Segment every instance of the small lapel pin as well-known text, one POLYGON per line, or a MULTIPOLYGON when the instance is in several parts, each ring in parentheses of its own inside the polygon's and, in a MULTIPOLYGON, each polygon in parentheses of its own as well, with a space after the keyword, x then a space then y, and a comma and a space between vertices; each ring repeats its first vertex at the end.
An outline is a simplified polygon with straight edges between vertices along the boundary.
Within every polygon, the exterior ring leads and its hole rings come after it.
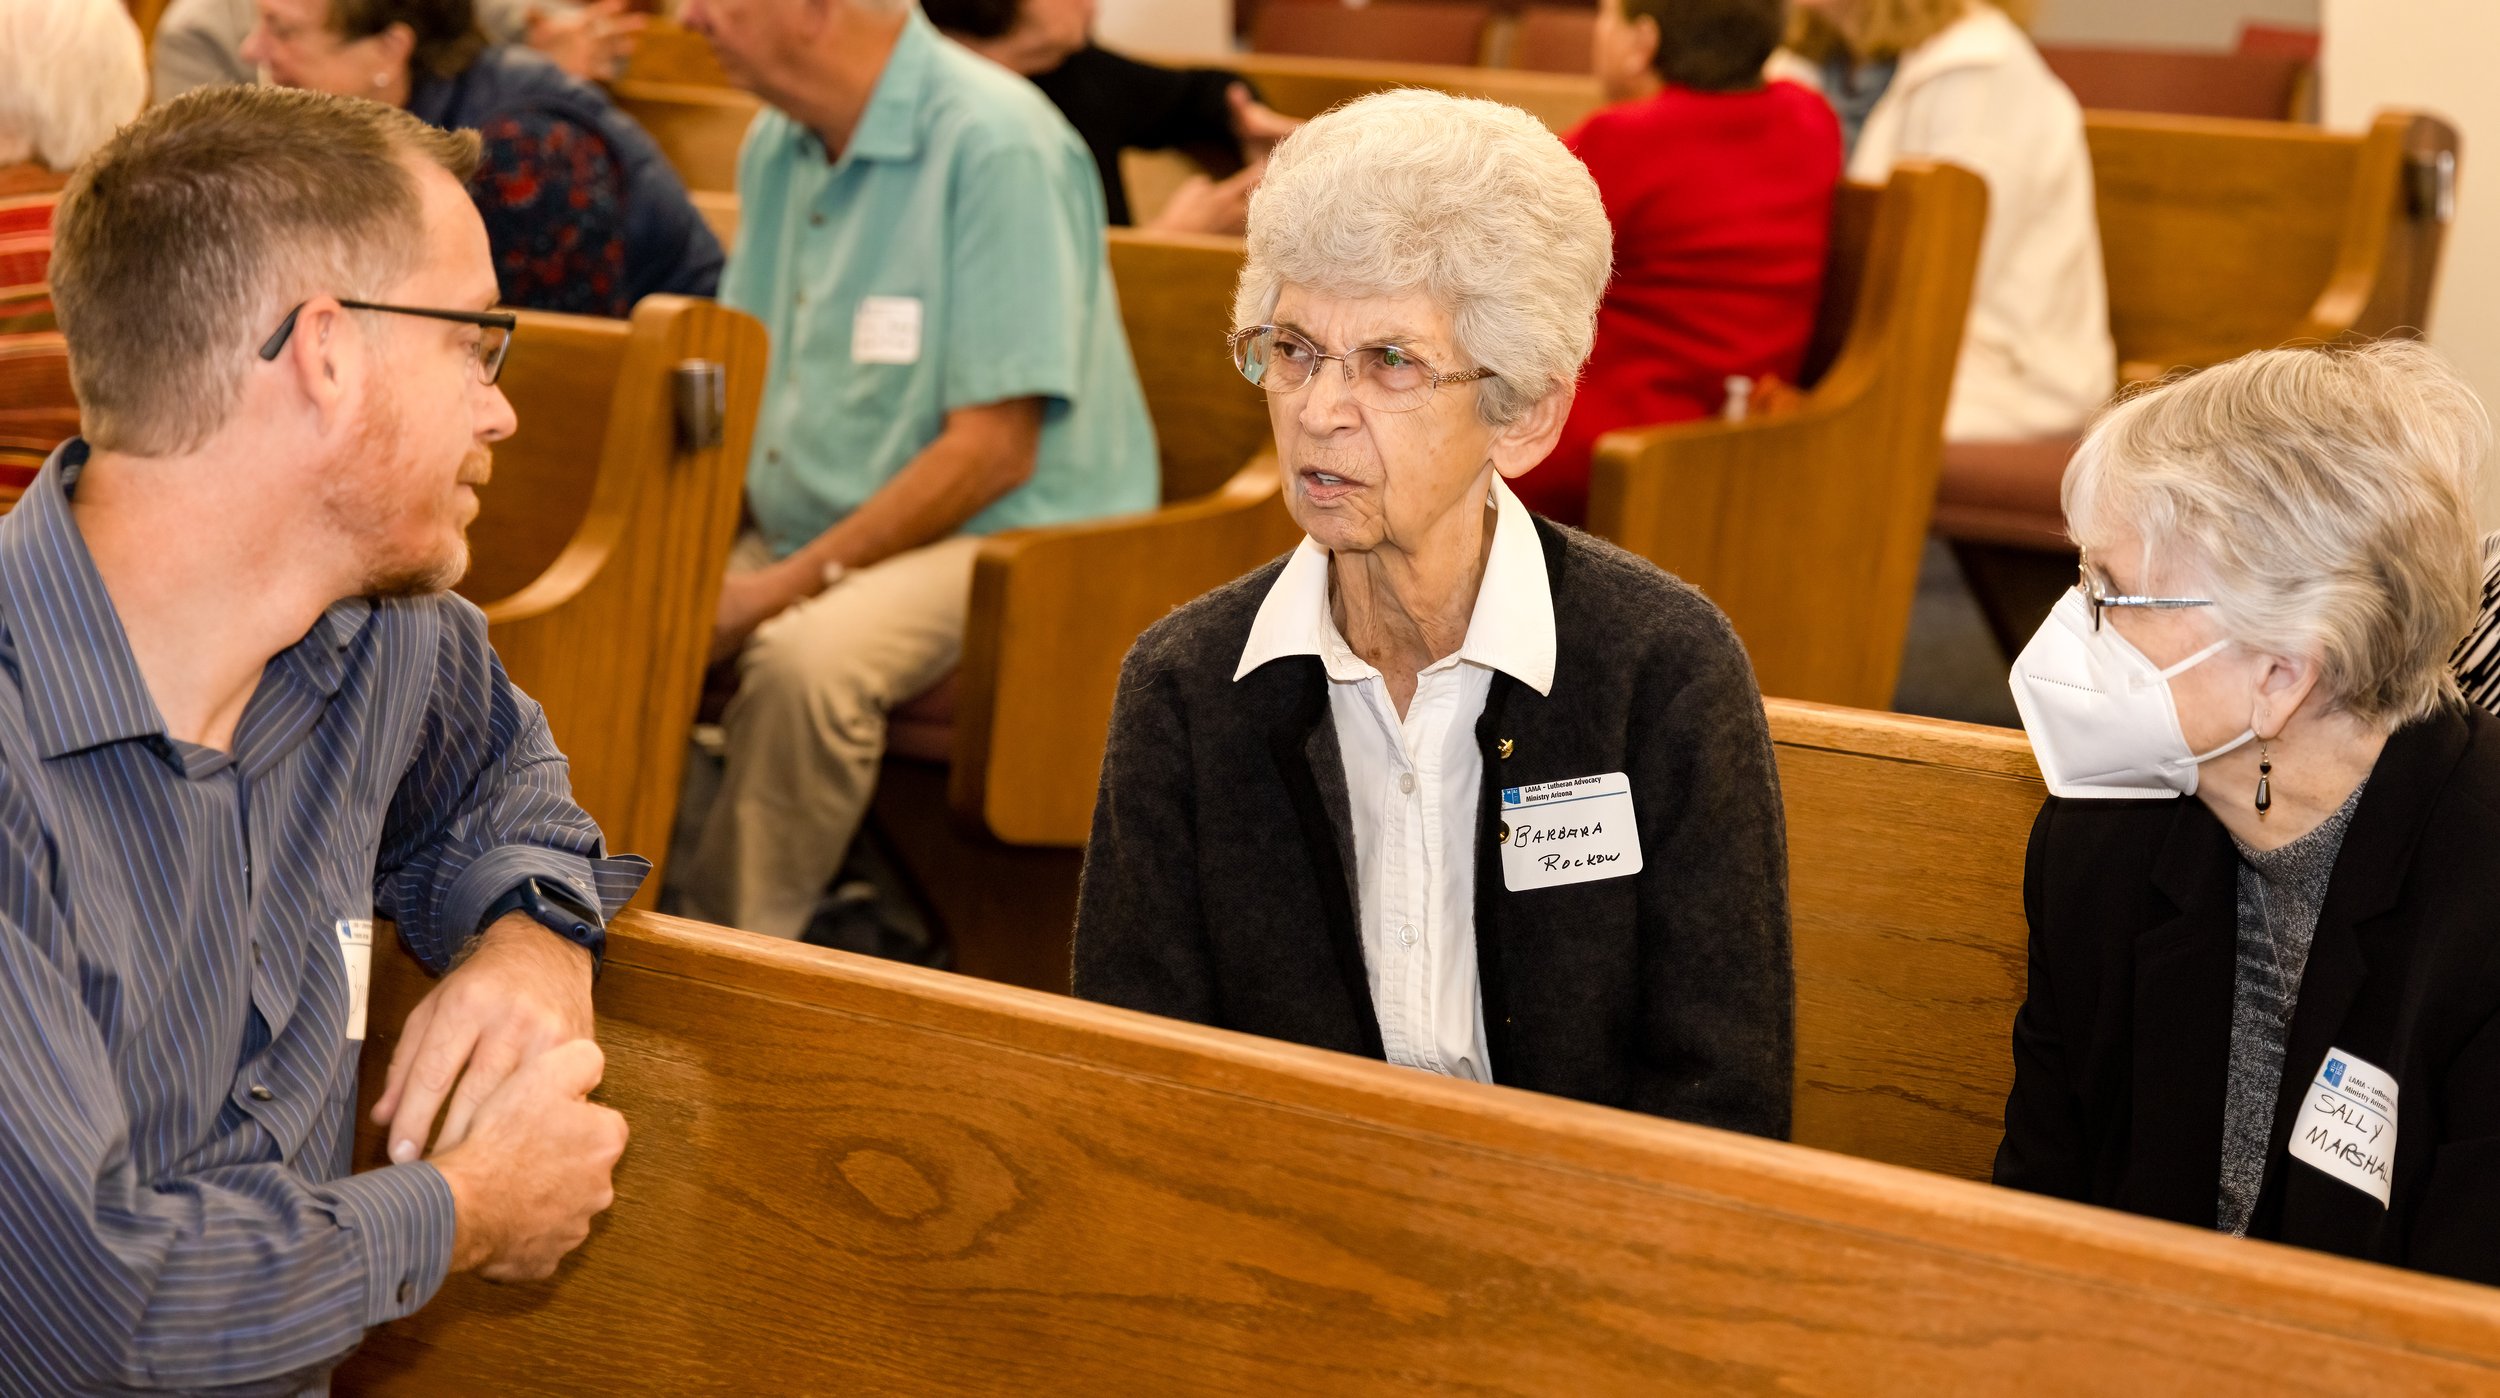
POLYGON ((1513 755, 1514 741, 1508 738, 1498 739, 1498 757, 1506 761, 1513 755))

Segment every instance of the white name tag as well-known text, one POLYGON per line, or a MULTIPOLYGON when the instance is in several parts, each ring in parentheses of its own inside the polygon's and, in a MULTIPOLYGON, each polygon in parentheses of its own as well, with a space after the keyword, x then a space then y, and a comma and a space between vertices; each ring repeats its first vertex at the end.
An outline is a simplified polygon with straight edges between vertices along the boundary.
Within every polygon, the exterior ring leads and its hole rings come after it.
POLYGON ((855 363, 906 365, 916 363, 920 356, 923 314, 922 301, 914 297, 870 296, 863 298, 854 321, 852 356, 855 363))
POLYGON ((1503 790, 1501 848, 1505 887, 1513 893, 1638 874, 1643 867, 1628 778, 1620 772, 1503 790))
POLYGON ((2397 1137, 2398 1084, 2392 1075, 2340 1049, 2331 1049, 2306 1093, 2288 1144, 2289 1156, 2375 1197, 2384 1208, 2390 1202, 2397 1137))
POLYGON ((336 924, 336 931, 349 993, 349 1005, 346 1039, 360 1042, 365 1039, 373 939, 373 922, 369 919, 341 919, 336 924))

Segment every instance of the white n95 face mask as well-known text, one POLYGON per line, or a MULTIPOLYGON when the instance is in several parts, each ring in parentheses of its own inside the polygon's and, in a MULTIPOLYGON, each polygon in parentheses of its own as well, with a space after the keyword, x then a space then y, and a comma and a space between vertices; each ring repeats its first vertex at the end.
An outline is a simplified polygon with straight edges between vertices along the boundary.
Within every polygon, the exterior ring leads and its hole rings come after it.
POLYGON ((2109 626, 2093 630, 2089 604, 2079 591, 2069 590, 2016 660, 2010 678, 2013 697, 2050 792, 2068 798, 2173 798, 2196 792, 2200 765, 2254 740, 2253 729, 2201 756, 2190 751, 2184 736, 2168 681, 2226 648, 2220 641, 2162 670, 2109 626))

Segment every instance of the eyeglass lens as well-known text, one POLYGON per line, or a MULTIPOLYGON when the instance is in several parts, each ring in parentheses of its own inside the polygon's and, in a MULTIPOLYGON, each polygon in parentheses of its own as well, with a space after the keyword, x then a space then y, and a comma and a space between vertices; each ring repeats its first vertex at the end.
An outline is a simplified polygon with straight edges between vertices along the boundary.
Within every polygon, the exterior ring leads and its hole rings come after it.
POLYGON ((1246 379, 1270 393, 1291 393, 1304 387, 1323 360, 1341 360, 1351 379, 1356 402, 1381 411, 1409 411, 1429 400, 1437 382, 1430 367, 1396 346, 1366 346, 1339 356, 1323 355, 1304 338, 1269 326, 1237 338, 1234 349, 1237 366, 1246 379))

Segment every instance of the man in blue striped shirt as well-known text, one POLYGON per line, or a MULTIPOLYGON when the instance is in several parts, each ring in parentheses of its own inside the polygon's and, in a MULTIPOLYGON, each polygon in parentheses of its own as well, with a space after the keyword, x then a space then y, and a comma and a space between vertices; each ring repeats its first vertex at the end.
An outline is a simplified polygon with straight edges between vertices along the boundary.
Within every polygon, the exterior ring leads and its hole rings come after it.
POLYGON ((508 334, 484 231, 464 189, 477 148, 380 105, 233 86, 194 93, 126 127, 74 180, 60 216, 52 278, 87 432, 54 455, 0 534, 0 1393, 313 1390, 367 1328, 422 1307, 449 1270, 546 1276, 607 1204, 624 1123, 585 1099, 601 1073, 589 999, 604 918, 632 894, 648 865, 606 856, 537 708, 504 677, 477 610, 441 591, 466 568, 465 530, 512 410, 493 384, 508 334), (395 1165, 349 1174, 368 920, 381 915, 442 979, 411 1019, 382 1104, 395 1165))

